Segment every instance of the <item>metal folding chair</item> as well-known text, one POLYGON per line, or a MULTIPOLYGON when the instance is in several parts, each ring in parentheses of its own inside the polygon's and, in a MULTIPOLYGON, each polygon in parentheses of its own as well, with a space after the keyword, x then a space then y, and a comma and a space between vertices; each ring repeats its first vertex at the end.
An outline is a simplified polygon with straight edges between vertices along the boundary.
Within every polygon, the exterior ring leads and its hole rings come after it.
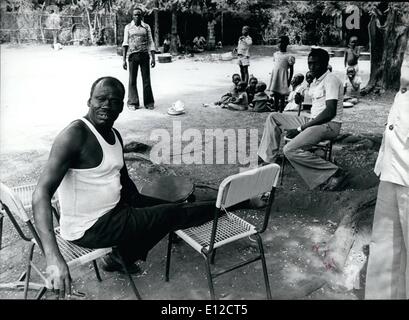
MULTIPOLYGON (((272 299, 263 247, 262 239, 260 235, 266 230, 274 197, 275 188, 277 183, 280 167, 276 164, 268 165, 230 176, 223 180, 219 187, 214 217, 213 221, 208 222, 197 227, 192 227, 187 229, 174 231, 175 233, 195 250, 201 254, 205 259, 207 276, 211 299, 215 299, 215 295, 213 283, 213 279, 221 275, 254 262, 261 260, 267 296, 268 299, 272 299), (257 241, 259 252, 256 256, 250 257, 219 272, 213 272, 210 264, 214 264, 215 250, 240 239, 248 239, 252 235, 257 241), (265 210, 263 224, 260 226, 256 226, 233 214, 226 209, 239 203, 266 192, 270 192, 268 204, 265 210)), ((169 275, 172 241, 174 234, 170 232, 169 237, 165 280, 169 282, 169 275)))
MULTIPOLYGON (((33 262, 34 249, 37 244, 44 256, 44 253, 41 241, 33 224, 32 219, 32 207, 31 203, 35 185, 29 185, 10 189, 0 181, 0 212, 7 215, 20 236, 24 240, 30 243, 29 252, 27 258, 27 269, 17 281, 9 284, 1 284, 0 288, 24 288, 24 299, 27 299, 29 288, 39 290, 36 299, 40 299, 46 291, 48 286, 48 282, 46 278, 40 270, 33 262), (33 269, 37 272, 44 283, 40 284, 30 282, 31 270, 33 269), (26 224, 32 236, 26 235, 18 223, 16 217, 26 224)), ((96 259, 104 256, 108 253, 112 251, 112 248, 90 249, 81 247, 63 239, 60 234, 60 227, 54 229, 58 246, 62 255, 70 269, 86 264, 92 261, 98 281, 102 281, 99 272, 96 259)), ((133 280, 121 258, 121 263, 127 275, 134 293, 138 299, 142 299, 135 285, 133 280)), ((55 217, 59 221, 59 215, 57 209, 59 206, 57 197, 53 197, 52 202, 52 206, 55 217)))

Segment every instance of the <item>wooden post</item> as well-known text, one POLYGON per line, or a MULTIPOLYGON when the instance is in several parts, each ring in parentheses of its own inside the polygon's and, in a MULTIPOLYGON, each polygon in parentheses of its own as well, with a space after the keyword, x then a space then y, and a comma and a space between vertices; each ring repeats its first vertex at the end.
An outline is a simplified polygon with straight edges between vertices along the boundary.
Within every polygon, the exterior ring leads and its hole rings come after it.
POLYGON ((173 4, 171 8, 171 16, 172 20, 171 29, 171 39, 170 52, 173 54, 177 54, 177 34, 178 36, 177 27, 177 5, 175 4, 173 4))
POLYGON ((224 20, 223 18, 224 14, 222 10, 221 15, 221 41, 223 45, 224 43, 224 23, 223 19, 224 20))
POLYGON ((153 9, 154 15, 154 40, 156 48, 157 49, 158 49, 160 45, 160 41, 159 36, 160 38, 159 21, 159 1, 157 0, 155 2, 155 8, 153 9))
POLYGON ((114 41, 116 46, 118 46, 117 28, 118 27, 117 20, 117 14, 115 14, 117 13, 113 14, 113 19, 112 19, 112 14, 111 17, 112 21, 113 20, 113 21, 114 27, 113 25, 114 33, 114 41))

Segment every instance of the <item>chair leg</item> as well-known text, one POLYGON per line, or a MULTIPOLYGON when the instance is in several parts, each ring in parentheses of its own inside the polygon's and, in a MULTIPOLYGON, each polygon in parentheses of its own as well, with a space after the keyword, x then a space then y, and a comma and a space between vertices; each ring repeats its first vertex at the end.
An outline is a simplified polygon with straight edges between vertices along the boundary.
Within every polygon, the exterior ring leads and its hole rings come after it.
POLYGON ((2 236, 3 224, 3 220, 4 216, 0 211, 0 250, 2 246, 2 236))
POLYGON ((262 240, 260 235, 257 232, 256 237, 260 253, 263 271, 264 278, 266 289, 267 298, 268 300, 272 300, 271 291, 270 287, 268 274, 266 264, 263 246, 262 240))
POLYGON ((329 147, 328 154, 328 161, 332 162, 332 142, 329 147))
POLYGON ((24 300, 26 300, 28 295, 29 282, 31 273, 31 264, 33 256, 34 248, 35 244, 33 243, 31 243, 29 250, 29 252, 27 262, 27 271, 25 276, 24 295, 24 300))
POLYGON ((210 262, 213 266, 215 262, 216 249, 213 249, 211 256, 210 262))
POLYGON ((206 269, 207 277, 209 288, 211 300, 215 300, 215 295, 213 282, 212 273, 211 275, 210 261, 209 257, 207 255, 203 254, 203 255, 205 259, 206 265, 206 269))
POLYGON ((96 274, 96 276, 99 282, 103 281, 102 280, 100 275, 98 266, 96 262, 96 260, 91 261, 93 262, 93 266, 96 274))
POLYGON ((174 234, 173 232, 170 232, 168 238, 167 258, 166 263, 165 277, 165 281, 168 282, 169 280, 170 262, 171 257, 172 241, 174 234))
POLYGON ((35 298, 36 300, 40 300, 47 290, 47 288, 46 287, 42 287, 38 293, 35 298))
POLYGON ((128 269, 122 257, 120 256, 119 255, 120 262, 130 282, 131 287, 135 295, 138 300, 142 300, 142 299, 138 291, 134 282, 131 274, 130 274, 128 269))
POLYGON ((283 154, 282 165, 280 176, 280 185, 284 184, 283 183, 283 180, 284 172, 286 161, 287 161, 285 156, 283 154))

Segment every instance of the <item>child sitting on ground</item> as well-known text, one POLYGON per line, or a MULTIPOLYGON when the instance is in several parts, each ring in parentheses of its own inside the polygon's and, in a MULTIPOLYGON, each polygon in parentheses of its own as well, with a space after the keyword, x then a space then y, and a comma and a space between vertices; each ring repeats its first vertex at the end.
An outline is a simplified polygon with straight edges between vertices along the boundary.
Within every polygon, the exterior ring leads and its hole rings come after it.
POLYGON ((265 91, 267 87, 266 83, 262 82, 259 82, 256 87, 256 92, 254 96, 253 100, 251 104, 249 104, 249 111, 252 112, 267 112, 272 111, 272 107, 273 103, 272 104, 271 99, 265 92, 265 91))
POLYGON ((361 79, 356 73, 356 71, 354 67, 348 67, 347 70, 347 78, 345 79, 344 86, 344 102, 348 102, 353 104, 354 105, 358 103, 359 101, 360 89, 361 79))
POLYGON ((236 97, 231 97, 230 102, 221 107, 226 107, 230 110, 237 111, 244 111, 248 109, 248 99, 246 90, 247 86, 247 84, 245 81, 241 81, 238 85, 237 89, 238 91, 238 96, 236 97))
POLYGON ((291 91, 288 98, 288 102, 284 110, 285 111, 299 111, 300 107, 301 102, 302 104, 302 98, 301 101, 300 101, 295 102, 297 93, 299 97, 297 99, 299 100, 303 93, 303 89, 305 89, 301 84, 303 83, 304 79, 304 75, 300 73, 295 75, 291 81, 292 90, 291 91))
POLYGON ((233 74, 232 76, 232 80, 233 84, 229 92, 223 95, 220 99, 220 100, 214 103, 216 105, 223 105, 229 103, 231 98, 233 97, 237 97, 238 96, 238 92, 237 87, 241 80, 241 78, 239 74, 233 74))
POLYGON ((256 92, 256 88, 258 81, 258 79, 253 76, 251 76, 249 80, 249 84, 246 90, 248 97, 248 103, 250 104, 253 100, 254 96, 256 92))

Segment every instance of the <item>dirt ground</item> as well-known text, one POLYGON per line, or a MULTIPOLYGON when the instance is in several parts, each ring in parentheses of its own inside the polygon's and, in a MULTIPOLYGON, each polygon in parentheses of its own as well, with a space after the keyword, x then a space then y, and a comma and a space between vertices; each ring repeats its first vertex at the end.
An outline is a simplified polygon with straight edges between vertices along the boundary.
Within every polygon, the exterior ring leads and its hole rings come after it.
MULTIPOLYGON (((68 47, 56 52, 48 46, 23 46, 1 45, 0 180, 10 186, 35 183, 47 158, 54 136, 71 121, 86 114, 90 85, 98 77, 108 75, 115 76, 127 85, 127 72, 121 68, 121 58, 114 47, 68 47)), ((338 216, 338 198, 352 197, 378 184, 371 172, 377 155, 376 145, 363 146, 343 140, 334 145, 334 156, 337 163, 357 173, 347 191, 338 193, 308 192, 292 168, 288 169, 282 186, 277 191, 277 203, 271 216, 269 226, 263 237, 271 287, 275 299, 362 299, 364 291, 364 264, 366 260, 364 247, 369 243, 370 219, 363 223, 349 255, 345 270, 351 273, 359 266, 361 277, 346 281, 347 274, 335 274, 325 269, 320 254, 313 249, 329 241, 342 217, 338 216)), ((182 130, 193 128, 202 132, 206 129, 257 129, 260 140, 266 115, 243 112, 232 112, 201 105, 216 101, 230 86, 231 74, 239 71, 235 61, 214 61, 206 54, 188 58, 174 59, 173 63, 159 64, 152 70, 152 84, 156 101, 156 109, 132 111, 125 108, 116 124, 126 143, 137 141, 153 146, 156 142, 151 139, 153 129, 165 129, 172 134, 174 127, 180 123, 182 130), (165 112, 177 99, 185 103, 186 114, 174 118, 165 112)), ((164 281, 166 238, 153 249, 143 267, 144 273, 136 277, 136 283, 144 299, 185 299, 200 300, 209 298, 202 257, 180 242, 173 248, 170 283, 164 281)), ((149 154, 128 153, 125 158, 132 178, 139 187, 161 175, 189 176, 195 183, 204 183, 216 186, 228 175, 238 172, 240 163, 178 165, 174 160, 177 154, 172 155, 170 164, 156 165, 140 158, 149 158, 149 154)), ((389 93, 379 97, 366 97, 354 108, 344 110, 343 134, 356 137, 381 136, 393 96, 389 93)), ((265 299, 265 294, 260 263, 256 263, 218 278, 215 286, 217 296, 222 299, 265 299)), ((129 299, 133 297, 125 277, 118 274, 102 273, 103 283, 98 283, 90 265, 73 271, 74 287, 87 295, 84 299, 129 299)), ((0 283, 12 281, 24 270, 27 246, 11 228, 6 218, 4 227, 3 246, 0 252, 0 283)), ((255 47, 249 72, 268 84, 273 47, 255 47)), ((220 263, 256 252, 253 244, 243 241, 232 247, 220 250, 215 263, 220 263)), ((308 47, 289 47, 296 57, 295 72, 306 73, 308 47)), ((343 58, 330 58, 334 72, 343 80, 343 58)), ((22 297, 21 291, 0 290, 0 298, 11 299, 22 297)), ((368 79, 369 61, 360 61, 360 74, 365 85, 368 79)), ((247 211, 242 213, 256 223, 260 221, 260 212, 247 211)), ((47 294, 47 299, 53 299, 53 294, 47 294)), ((36 258, 42 264, 41 258, 37 253, 36 258)))

